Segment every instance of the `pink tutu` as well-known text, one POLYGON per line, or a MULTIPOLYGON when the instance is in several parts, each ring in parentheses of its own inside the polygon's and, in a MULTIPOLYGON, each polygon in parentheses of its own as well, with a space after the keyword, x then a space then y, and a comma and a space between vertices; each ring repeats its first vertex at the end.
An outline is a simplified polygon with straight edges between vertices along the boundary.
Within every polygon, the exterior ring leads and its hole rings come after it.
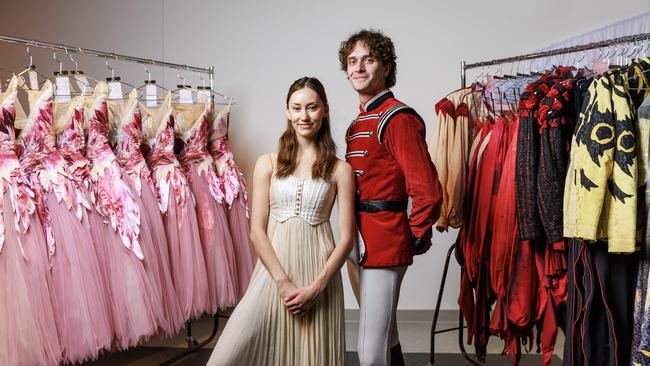
POLYGON ((142 108, 142 127, 145 143, 143 147, 147 161, 152 172, 152 177, 156 191, 159 210, 163 215, 164 225, 171 261, 171 271, 182 314, 182 319, 195 318, 210 310, 208 294, 208 282, 193 198, 186 179, 174 154, 174 133, 168 94, 161 107, 157 109, 142 108))
POLYGON ((31 188, 35 191, 37 212, 44 229, 47 246, 52 261, 53 298, 56 308, 56 319, 60 342, 63 350, 63 361, 76 362, 89 358, 96 357, 101 349, 110 347, 111 331, 105 284, 102 278, 93 242, 89 232, 83 225, 84 209, 79 199, 83 194, 66 174, 66 164, 62 156, 56 148, 51 98, 54 86, 50 81, 46 81, 41 91, 30 91, 31 110, 29 118, 16 121, 16 126, 22 130, 17 141, 17 148, 22 166, 30 180, 31 188))
POLYGON ((145 256, 144 263, 147 276, 153 287, 151 291, 156 293, 156 298, 160 299, 160 305, 154 309, 159 329, 165 335, 171 335, 179 330, 184 325, 184 320, 178 300, 171 273, 169 249, 162 218, 159 211, 156 197, 153 190, 153 183, 150 171, 141 152, 142 138, 141 113, 138 107, 137 91, 133 91, 126 101, 114 100, 108 101, 111 131, 111 144, 124 175, 125 179, 130 185, 141 213, 141 232, 140 241, 145 256))
POLYGON ((35 213, 34 195, 20 166, 15 149, 15 134, 14 127, 16 99, 16 77, 13 77, 1 98, 0 109, 0 310, 0 365, 30 366, 35 365, 57 365, 61 359, 62 353, 57 331, 54 304, 52 300, 52 283, 45 241, 41 225, 35 213))
POLYGON ((233 243, 236 262, 238 293, 238 298, 242 297, 246 292, 257 258, 250 240, 250 228, 246 187, 245 182, 229 146, 228 131, 229 107, 218 113, 210 113, 210 124, 208 148, 215 162, 220 187, 223 192, 223 199, 228 208, 227 216, 233 243))
POLYGON ((238 281, 239 299, 241 299, 247 290, 257 257, 250 240, 250 224, 248 214, 248 208, 243 193, 236 197, 227 213, 228 221, 233 240, 236 256, 238 281))
POLYGON ((142 192, 140 197, 136 197, 136 201, 142 209, 142 230, 141 235, 145 257, 144 264, 151 282, 155 281, 157 289, 161 297, 162 305, 159 310, 160 330, 164 335, 170 336, 179 331, 184 325, 187 318, 183 312, 180 304, 173 276, 173 272, 170 259, 171 245, 166 235, 167 226, 159 210, 158 203, 150 185, 148 183, 142 186, 142 192))
POLYGON ((57 365, 61 358, 61 349, 56 327, 54 306, 51 299, 51 279, 44 238, 38 220, 34 217, 27 217, 29 227, 25 233, 18 232, 14 224, 14 216, 9 192, 5 192, 2 209, 2 218, 5 224, 3 249, 0 253, 0 309, 0 360, 0 365, 57 365))
POLYGON ((190 172, 188 176, 191 189, 196 200, 196 208, 199 230, 207 269, 209 288, 210 312, 215 313, 219 309, 237 305, 237 288, 236 269, 231 236, 228 225, 225 206, 217 203, 211 194, 205 176, 198 175, 197 166, 195 165, 189 168, 190 172))
POLYGON ((185 105, 179 104, 174 106, 174 126, 177 138, 180 139, 181 148, 179 159, 190 184, 191 189, 196 201, 196 209, 202 246, 208 275, 210 306, 210 311, 214 313, 219 309, 235 305, 238 297, 237 278, 237 272, 232 239, 226 215, 226 208, 223 204, 223 192, 220 188, 213 159, 208 151, 207 143, 208 121, 208 113, 209 109, 207 103, 185 105))
POLYGON ((88 99, 85 111, 88 129, 87 157, 93 165, 90 174, 92 195, 96 210, 90 218, 93 234, 98 241, 97 245, 104 276, 109 287, 111 310, 115 339, 114 345, 120 350, 136 345, 142 338, 146 338, 155 333, 163 319, 162 308, 162 301, 159 289, 146 273, 145 254, 146 250, 142 248, 141 243, 148 244, 141 237, 141 226, 146 219, 134 190, 125 179, 115 156, 108 143, 108 111, 105 99, 107 95, 108 85, 104 83, 98 83, 92 97, 88 99))
POLYGON ((52 231, 56 244, 56 250, 53 257, 52 272, 54 295, 58 310, 57 323, 65 361, 73 363, 82 361, 88 358, 96 358, 100 350, 110 348, 112 331, 108 309, 107 290, 101 273, 96 250, 89 231, 67 208, 58 202, 55 193, 45 193, 45 200, 51 219, 52 231))
MULTIPOLYGON (((211 312, 210 301, 208 289, 208 278, 206 272, 206 266, 202 249, 196 214, 193 208, 194 203, 191 199, 182 206, 171 199, 164 219, 165 223, 165 231, 170 245, 170 255, 172 259, 174 280, 185 319, 200 317, 204 313, 211 312)), ((189 188, 187 188, 187 196, 191 198, 189 188)))
POLYGON ((156 330, 156 320, 153 316, 153 307, 147 282, 143 264, 131 251, 122 244, 118 234, 105 221, 102 215, 94 210, 89 216, 90 225, 98 254, 101 259, 100 265, 107 280, 110 297, 110 312, 113 316, 114 344, 117 349, 125 349, 135 346, 142 339, 154 334, 156 330))

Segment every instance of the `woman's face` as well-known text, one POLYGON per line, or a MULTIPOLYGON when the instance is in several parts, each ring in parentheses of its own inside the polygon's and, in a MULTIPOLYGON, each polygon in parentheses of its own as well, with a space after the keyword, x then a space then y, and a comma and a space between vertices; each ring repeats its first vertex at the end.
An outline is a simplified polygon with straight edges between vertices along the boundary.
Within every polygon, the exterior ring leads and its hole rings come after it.
POLYGON ((297 135, 310 139, 316 136, 322 125, 322 121, 328 112, 328 108, 314 90, 307 87, 303 87, 290 95, 287 111, 287 118, 291 123, 297 135))

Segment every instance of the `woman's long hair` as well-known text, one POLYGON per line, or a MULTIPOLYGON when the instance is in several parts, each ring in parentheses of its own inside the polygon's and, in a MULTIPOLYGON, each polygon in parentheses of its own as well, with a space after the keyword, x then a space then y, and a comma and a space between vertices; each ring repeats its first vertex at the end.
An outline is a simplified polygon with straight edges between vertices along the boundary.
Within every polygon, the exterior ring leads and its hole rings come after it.
MULTIPOLYGON (((321 127, 318 132, 316 138, 316 143, 317 157, 315 162, 312 167, 312 179, 327 178, 332 175, 337 160, 336 153, 336 146, 331 135, 329 116, 325 116, 322 121, 321 127)), ((285 178, 294 172, 298 164, 298 143, 295 130, 290 120, 287 120, 287 128, 279 140, 279 149, 277 161, 278 167, 276 173, 277 178, 285 178)), ((310 77, 304 77, 295 81, 291 86, 287 95, 287 109, 289 106, 289 99, 293 93, 303 88, 309 88, 315 91, 326 107, 328 104, 325 90, 322 84, 318 79, 310 77)))

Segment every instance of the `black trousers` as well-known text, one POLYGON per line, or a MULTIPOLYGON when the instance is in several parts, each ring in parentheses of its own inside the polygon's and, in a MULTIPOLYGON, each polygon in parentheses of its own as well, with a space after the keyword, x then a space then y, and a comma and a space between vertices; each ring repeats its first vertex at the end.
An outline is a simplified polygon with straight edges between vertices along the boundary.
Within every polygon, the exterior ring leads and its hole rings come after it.
POLYGON ((633 312, 638 260, 638 255, 616 254, 607 253, 607 242, 586 242, 579 240, 572 240, 569 245, 568 294, 566 337, 564 353, 564 365, 575 366, 594 366, 629 365, 633 327, 633 312))

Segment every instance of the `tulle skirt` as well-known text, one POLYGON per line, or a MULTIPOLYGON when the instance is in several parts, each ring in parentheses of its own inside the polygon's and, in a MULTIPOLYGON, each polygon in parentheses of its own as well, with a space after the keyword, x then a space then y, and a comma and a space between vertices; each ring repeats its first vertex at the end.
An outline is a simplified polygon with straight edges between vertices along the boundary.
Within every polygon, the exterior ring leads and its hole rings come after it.
POLYGON ((216 313, 218 309, 235 305, 237 301, 237 274, 232 240, 227 219, 227 208, 223 205, 217 203, 210 193, 206 176, 199 175, 197 165, 192 165, 188 176, 191 189, 196 201, 196 210, 199 230, 206 266, 208 278, 208 289, 210 305, 209 312, 216 313))
POLYGON ((233 243, 236 263, 237 275, 237 280, 238 298, 241 298, 245 293, 248 287, 252 272, 257 258, 250 240, 250 226, 245 200, 241 192, 233 202, 232 207, 227 211, 229 225, 233 243))
MULTIPOLYGON (((297 317, 293 315, 283 306, 274 281, 261 262, 257 261, 248 290, 232 314, 216 345, 207 366, 236 366, 271 365, 281 366, 322 365, 343 365, 345 352, 343 293, 340 273, 333 276, 319 300, 307 314, 297 317)), ((313 226, 297 216, 281 223, 270 216, 267 232, 279 260, 293 284, 298 287, 309 285, 318 277, 334 248, 334 242, 329 222, 313 226)))
POLYGON ((28 231, 24 234, 17 231, 14 225, 14 216, 9 192, 6 192, 3 200, 4 244, 0 258, 0 365, 31 366, 53 366, 58 364, 62 355, 55 318, 56 313, 51 296, 53 290, 44 235, 39 221, 35 215, 31 217, 28 231))
POLYGON ((89 216, 91 229, 100 260, 100 265, 107 284, 114 337, 114 346, 118 349, 124 349, 134 346, 142 339, 154 334, 157 329, 155 314, 160 301, 151 290, 152 286, 146 275, 143 261, 136 257, 134 253, 123 244, 117 232, 112 229, 106 219, 96 211, 92 211, 89 216))
POLYGON ((166 234, 167 225, 164 224, 158 205, 157 199, 151 186, 146 181, 141 180, 141 197, 135 197, 140 209, 141 225, 141 245, 145 257, 144 261, 146 273, 152 285, 152 290, 161 301, 161 305, 156 310, 156 317, 162 334, 169 336, 179 331, 182 327, 186 319, 181 309, 177 292, 174 285, 170 260, 169 245, 166 234))
MULTIPOLYGON (((172 269, 171 272, 180 304, 182 319, 196 318, 211 310, 208 289, 208 279, 198 226, 194 200, 189 198, 183 206, 179 206, 176 201, 173 190, 174 188, 170 186, 169 201, 167 211, 163 217, 165 230, 168 242, 172 269)), ((188 191, 187 196, 191 197, 188 191)))
POLYGON ((58 202, 54 192, 44 193, 44 202, 48 207, 51 219, 53 235, 56 243, 56 249, 52 259, 53 298, 55 298, 57 326, 60 340, 63 350, 63 360, 69 362, 76 362, 96 357, 100 350, 111 348, 112 330, 108 303, 107 288, 99 264, 95 244, 87 227, 86 217, 81 221, 75 216, 74 212, 68 209, 63 201, 58 202))

